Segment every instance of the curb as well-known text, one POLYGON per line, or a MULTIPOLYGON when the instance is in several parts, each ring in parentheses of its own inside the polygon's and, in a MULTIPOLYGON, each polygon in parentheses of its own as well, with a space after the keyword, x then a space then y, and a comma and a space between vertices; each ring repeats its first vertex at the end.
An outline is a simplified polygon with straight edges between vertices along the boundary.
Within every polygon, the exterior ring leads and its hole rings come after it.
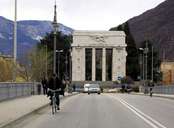
MULTIPOLYGON (((1 126, 0 128, 12 128, 14 124, 15 125, 17 123, 18 123, 24 120, 28 117, 35 113, 36 113, 42 109, 43 109, 49 106, 49 103, 48 103, 44 105, 38 108, 37 108, 34 110, 26 114, 25 114, 18 118, 13 120, 13 121, 8 122, 8 123, 1 126)), ((74 93, 76 94, 72 94, 62 97, 60 97, 60 100, 63 100, 69 97, 79 94, 80 93, 74 93)))
MULTIPOLYGON (((158 97, 168 99, 174 100, 174 97, 163 96, 161 95, 162 96, 154 94, 153 93, 152 98, 154 97, 158 97)), ((129 93, 132 95, 137 95, 144 96, 148 96, 151 97, 147 94, 143 94, 133 93, 129 93)))
POLYGON ((174 97, 170 97, 157 95, 153 95, 153 97, 157 97, 169 99, 174 100, 174 97))

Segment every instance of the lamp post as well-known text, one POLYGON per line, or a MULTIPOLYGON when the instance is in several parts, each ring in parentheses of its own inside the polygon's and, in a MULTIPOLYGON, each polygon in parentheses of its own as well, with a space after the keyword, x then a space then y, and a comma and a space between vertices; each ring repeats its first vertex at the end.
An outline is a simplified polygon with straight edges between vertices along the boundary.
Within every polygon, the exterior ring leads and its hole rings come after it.
POLYGON ((143 48, 139 48, 140 52, 141 50, 142 52, 140 55, 140 67, 141 65, 140 69, 141 75, 141 80, 145 81, 144 80, 144 49, 143 48))
POLYGON ((13 78, 12 78, 14 82, 16 79, 16 65, 17 51, 17 0, 15 0, 15 8, 14 21, 14 38, 13 51, 13 78))
POLYGON ((53 74, 56 74, 56 36, 58 27, 57 18, 56 6, 56 2, 54 8, 54 19, 52 23, 54 31, 54 47, 53 45, 54 49, 53 54, 54 52, 53 59, 53 74))
POLYGON ((59 54, 60 53, 64 52, 62 51, 64 50, 56 50, 56 53, 58 53, 58 70, 57 68, 58 72, 58 77, 60 77, 59 68, 60 61, 59 54))
POLYGON ((148 78, 147 77, 148 72, 147 71, 148 65, 147 67, 148 59, 148 42, 146 40, 146 48, 144 49, 145 59, 145 80, 147 81, 148 78))
POLYGON ((45 45, 45 55, 46 53, 45 58, 46 58, 45 62, 46 60, 45 65, 45 69, 46 73, 45 71, 46 75, 46 78, 48 78, 48 57, 47 50, 48 52, 47 47, 47 45, 45 45))
POLYGON ((69 59, 69 78, 71 82, 72 80, 72 49, 70 49, 69 52, 70 52, 69 59))
POLYGON ((66 68, 65 66, 65 70, 66 76, 65 74, 66 79, 65 77, 66 80, 68 76, 68 55, 67 57, 68 53, 67 51, 66 53, 65 64, 66 68))
POLYGON ((147 91, 147 85, 146 87, 147 83, 147 78, 148 80, 147 76, 148 72, 147 74, 147 69, 148 55, 148 51, 149 51, 148 47, 148 43, 146 40, 146 47, 144 48, 138 48, 143 51, 143 76, 143 80, 145 80, 145 85, 144 83, 145 87, 145 92, 144 92, 146 95, 147 91), (144 58, 145 56, 145 59, 144 58), (145 63, 144 62, 145 60, 145 63), (145 64, 145 67, 144 65, 145 64))
POLYGON ((151 47, 152 53, 152 60, 151 65, 152 63, 151 67, 152 65, 151 72, 151 80, 153 83, 153 78, 154 80, 153 75, 153 46, 151 47))

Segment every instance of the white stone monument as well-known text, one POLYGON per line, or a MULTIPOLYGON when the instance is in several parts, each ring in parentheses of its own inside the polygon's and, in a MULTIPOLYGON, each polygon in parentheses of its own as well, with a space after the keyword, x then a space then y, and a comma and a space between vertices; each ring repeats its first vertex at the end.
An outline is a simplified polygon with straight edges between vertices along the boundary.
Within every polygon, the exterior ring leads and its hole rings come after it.
POLYGON ((110 66, 111 70, 110 77, 111 77, 110 81, 115 81, 119 79, 120 77, 124 77, 126 74, 126 58, 127 54, 126 52, 125 33, 122 31, 74 31, 73 35, 72 52, 72 81, 75 82, 94 81, 100 81, 105 82, 103 81, 108 81, 106 78, 107 72, 110 71, 105 68, 110 66), (87 49, 91 50, 91 57, 90 55, 92 62, 87 64, 86 59, 87 53, 85 50, 87 49), (91 80, 87 80, 86 75, 85 75, 87 71, 86 66, 90 69, 91 66, 91 79, 89 78, 91 80), (112 56, 108 56, 106 53, 108 52, 108 48, 112 52, 112 56), (101 80, 97 80, 96 77, 98 77, 101 73, 101 80), (101 70, 96 69, 96 66, 101 67, 101 70), (102 56, 102 59, 97 58, 98 56, 102 56), (108 62, 111 65, 107 65, 108 62), (97 54, 102 54, 100 55, 95 55, 97 54), (96 72, 96 71, 100 71, 101 72, 96 72), (96 50, 99 49, 98 51, 96 50), (96 62, 99 61, 101 62, 96 62))

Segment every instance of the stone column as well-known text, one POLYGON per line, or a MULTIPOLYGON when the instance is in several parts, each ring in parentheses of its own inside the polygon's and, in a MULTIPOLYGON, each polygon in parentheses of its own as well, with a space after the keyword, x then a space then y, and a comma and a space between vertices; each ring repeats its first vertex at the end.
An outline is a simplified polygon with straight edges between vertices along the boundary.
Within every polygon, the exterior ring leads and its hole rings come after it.
POLYGON ((75 47, 72 47, 72 81, 76 81, 76 73, 77 75, 76 69, 77 71, 76 64, 76 59, 77 61, 76 55, 76 51, 75 47))
POLYGON ((118 64, 117 59, 117 55, 116 51, 117 53, 116 48, 113 48, 112 55, 112 81, 115 81, 117 76, 117 62, 118 64))
POLYGON ((102 51, 102 81, 106 81, 106 48, 103 48, 102 51))
POLYGON ((86 69, 85 71, 86 67, 85 69, 86 66, 85 61, 86 56, 85 58, 85 48, 82 48, 81 62, 81 80, 84 81, 85 81, 85 75, 86 69))
POLYGON ((95 48, 92 48, 92 81, 95 81, 96 79, 96 57, 95 59, 96 55, 95 48))

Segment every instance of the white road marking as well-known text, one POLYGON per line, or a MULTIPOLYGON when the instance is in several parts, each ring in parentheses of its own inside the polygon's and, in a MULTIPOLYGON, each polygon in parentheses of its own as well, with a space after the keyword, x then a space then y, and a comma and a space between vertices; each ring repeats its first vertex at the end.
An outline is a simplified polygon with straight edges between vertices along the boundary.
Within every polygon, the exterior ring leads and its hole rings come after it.
POLYGON ((114 96, 108 95, 111 97, 115 99, 121 103, 126 107, 129 109, 139 117, 147 123, 154 128, 168 128, 166 127, 151 117, 141 111, 128 103, 124 100, 120 98, 114 96))

